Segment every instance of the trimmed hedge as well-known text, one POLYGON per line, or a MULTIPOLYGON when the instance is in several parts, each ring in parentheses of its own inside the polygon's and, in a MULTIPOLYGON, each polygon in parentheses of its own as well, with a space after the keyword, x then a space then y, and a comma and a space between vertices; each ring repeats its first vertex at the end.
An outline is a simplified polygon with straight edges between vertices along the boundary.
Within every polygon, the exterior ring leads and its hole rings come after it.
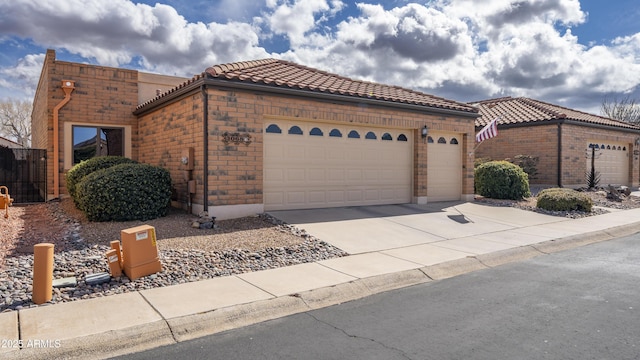
POLYGON ((476 193, 482 196, 497 199, 508 199, 519 200, 525 197, 531 196, 529 186, 528 175, 518 166, 507 161, 489 161, 478 166, 474 171, 476 193))
POLYGON ((65 175, 67 191, 72 198, 76 206, 81 210, 76 194, 77 184, 86 176, 96 171, 114 166, 119 164, 132 163, 138 163, 131 159, 119 156, 101 156, 99 157, 95 157, 79 163, 72 167, 65 175))
POLYGON ((591 198, 584 194, 575 190, 566 188, 553 188, 540 191, 537 197, 537 207, 543 209, 553 211, 576 211, 591 212, 593 204, 591 198))
POLYGON ((165 169, 147 164, 121 164, 104 169, 96 171, 84 177, 77 185, 77 197, 80 203, 80 207, 90 221, 111 221, 148 220, 167 215, 171 193, 171 180, 169 172, 165 169))

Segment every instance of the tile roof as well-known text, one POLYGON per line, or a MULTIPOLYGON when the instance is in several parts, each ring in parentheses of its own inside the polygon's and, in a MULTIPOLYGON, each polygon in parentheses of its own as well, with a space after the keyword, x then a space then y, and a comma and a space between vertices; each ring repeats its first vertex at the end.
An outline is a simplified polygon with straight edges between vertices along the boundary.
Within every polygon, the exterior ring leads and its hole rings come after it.
POLYGON ((476 127, 482 127, 498 116, 502 116, 497 125, 513 124, 534 123, 563 119, 608 126, 638 130, 640 129, 639 127, 630 123, 599 116, 529 98, 521 97, 514 98, 510 97, 500 98, 468 103, 478 108, 481 116, 476 119, 476 127))
POLYGON ((464 103, 446 99, 400 87, 356 80, 286 61, 277 59, 264 59, 232 63, 212 66, 206 69, 204 74, 210 78, 237 82, 252 83, 275 87, 297 89, 311 92, 342 95, 352 97, 372 99, 397 103, 408 104, 466 112, 473 114, 477 112, 475 108, 464 103))

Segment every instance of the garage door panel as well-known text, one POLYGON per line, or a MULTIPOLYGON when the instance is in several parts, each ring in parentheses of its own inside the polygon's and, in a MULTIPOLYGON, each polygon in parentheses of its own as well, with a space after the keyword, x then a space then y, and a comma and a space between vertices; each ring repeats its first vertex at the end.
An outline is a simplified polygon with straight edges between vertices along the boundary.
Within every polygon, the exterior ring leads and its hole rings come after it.
POLYGON ((295 123, 295 121, 278 121, 278 126, 282 129, 288 129, 295 125, 302 129, 303 135, 265 133, 264 138, 264 189, 266 210, 375 204, 406 203, 411 201, 412 165, 412 140, 409 136, 406 142, 396 140, 400 133, 410 136, 411 132, 377 128, 331 125, 316 123, 295 123), (388 141, 381 141, 382 133, 389 133, 394 140, 388 141), (348 138, 350 131, 356 131, 361 138, 348 138), (374 133, 377 139, 364 139, 368 132, 374 133), (329 137, 333 129, 335 135, 339 131, 343 137, 329 137), (315 128, 314 134, 322 133, 322 136, 313 136, 308 133, 315 128))
POLYGON ((269 169, 265 169, 264 171, 264 175, 265 181, 273 182, 284 181, 285 176, 284 175, 284 169, 271 168, 269 169))
POLYGON ((428 197, 428 201, 447 201, 460 200, 462 191, 462 147, 459 140, 462 136, 460 134, 446 133, 436 133, 430 135, 435 141, 428 144, 427 193, 428 197), (457 143, 451 140, 458 139, 457 143))
POLYGON ((600 185, 614 184, 619 185, 629 185, 629 159, 628 144, 603 141, 598 140, 588 142, 586 150, 587 154, 587 171, 591 170, 591 150, 590 145, 595 143, 599 146, 595 152, 595 170, 600 173, 600 185))
POLYGON ((352 202, 359 202, 363 200, 363 191, 361 190, 351 190, 347 192, 347 201, 352 202))

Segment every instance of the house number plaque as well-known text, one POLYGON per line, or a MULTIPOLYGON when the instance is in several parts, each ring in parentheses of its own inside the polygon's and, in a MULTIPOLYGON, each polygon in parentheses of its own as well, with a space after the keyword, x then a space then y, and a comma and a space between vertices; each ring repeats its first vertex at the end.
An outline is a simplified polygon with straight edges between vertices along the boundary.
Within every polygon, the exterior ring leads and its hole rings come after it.
POLYGON ((226 132, 222 134, 223 138, 223 142, 227 145, 230 143, 234 143, 234 144, 238 145, 241 143, 248 145, 251 143, 251 135, 247 133, 243 134, 237 133, 232 133, 226 132))

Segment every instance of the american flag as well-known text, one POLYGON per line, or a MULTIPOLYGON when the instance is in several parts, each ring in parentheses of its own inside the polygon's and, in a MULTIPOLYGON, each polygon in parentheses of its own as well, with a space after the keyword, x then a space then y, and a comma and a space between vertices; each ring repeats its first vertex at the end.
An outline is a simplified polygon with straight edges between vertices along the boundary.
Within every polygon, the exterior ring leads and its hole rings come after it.
POLYGON ((476 142, 479 142, 478 143, 496 136, 498 135, 497 122, 500 118, 500 116, 494 119, 481 130, 476 134, 476 142))

